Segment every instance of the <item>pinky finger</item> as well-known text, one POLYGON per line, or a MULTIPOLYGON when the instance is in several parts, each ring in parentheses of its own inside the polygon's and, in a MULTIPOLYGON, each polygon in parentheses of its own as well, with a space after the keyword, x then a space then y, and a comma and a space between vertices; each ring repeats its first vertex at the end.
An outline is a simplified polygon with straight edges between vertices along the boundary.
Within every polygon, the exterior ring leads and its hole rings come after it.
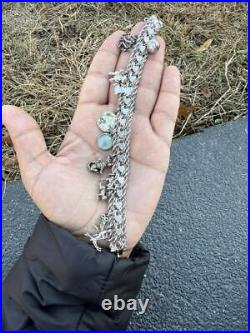
POLYGON ((159 94, 153 111, 151 115, 151 125, 156 135, 162 138, 166 143, 170 145, 171 143, 180 102, 180 74, 178 69, 173 66, 168 66, 170 67, 165 67, 163 75, 159 94))

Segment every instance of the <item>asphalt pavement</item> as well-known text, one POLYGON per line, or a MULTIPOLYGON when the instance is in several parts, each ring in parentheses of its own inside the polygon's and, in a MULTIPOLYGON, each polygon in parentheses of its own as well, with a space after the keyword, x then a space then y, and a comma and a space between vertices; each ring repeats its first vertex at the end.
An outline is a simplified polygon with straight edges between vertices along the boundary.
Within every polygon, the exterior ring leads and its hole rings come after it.
MULTIPOLYGON (((201 133, 174 140, 169 170, 159 204, 149 227, 142 240, 144 246, 150 250, 151 260, 139 297, 144 300, 149 297, 149 304, 144 316, 134 312, 129 330, 247 330, 247 223, 248 219, 247 204, 247 117, 235 121, 210 128, 201 133)), ((22 251, 23 245, 30 234, 38 216, 39 212, 25 192, 21 182, 6 185, 3 198, 3 276, 5 276, 22 251)))

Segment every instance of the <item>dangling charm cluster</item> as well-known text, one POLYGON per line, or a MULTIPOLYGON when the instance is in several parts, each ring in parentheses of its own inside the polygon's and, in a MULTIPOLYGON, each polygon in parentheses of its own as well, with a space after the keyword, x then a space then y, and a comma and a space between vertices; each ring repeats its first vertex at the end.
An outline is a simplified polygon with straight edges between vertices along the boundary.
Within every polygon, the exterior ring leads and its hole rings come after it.
POLYGON ((118 104, 115 112, 105 111, 97 121, 97 125, 101 132, 97 139, 97 145, 100 150, 105 151, 111 151, 109 155, 105 158, 89 162, 87 167, 90 171, 98 173, 102 175, 100 180, 98 198, 107 201, 107 211, 99 217, 93 233, 87 235, 93 243, 97 250, 101 250, 98 241, 104 240, 108 242, 110 251, 120 253, 125 249, 127 244, 126 229, 126 218, 125 214, 126 202, 126 193, 128 181, 129 169, 129 154, 131 125, 135 107, 136 95, 143 68, 149 54, 159 49, 159 44, 156 38, 156 33, 162 27, 162 22, 154 15, 145 19, 145 23, 141 31, 136 35, 124 34, 121 38, 119 44, 120 49, 126 52, 131 51, 130 58, 126 69, 110 73, 110 80, 113 84, 114 88, 114 92, 118 97, 118 104))

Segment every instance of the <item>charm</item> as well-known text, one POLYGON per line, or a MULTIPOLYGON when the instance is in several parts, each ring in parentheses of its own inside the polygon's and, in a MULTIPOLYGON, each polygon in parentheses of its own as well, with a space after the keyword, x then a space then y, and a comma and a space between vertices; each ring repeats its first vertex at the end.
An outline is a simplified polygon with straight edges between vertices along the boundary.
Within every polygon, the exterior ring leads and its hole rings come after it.
POLYGON ((107 133, 104 133, 100 135, 97 138, 97 145, 99 149, 106 151, 106 150, 110 150, 112 148, 113 144, 113 140, 111 135, 107 133))
POLYGON ((98 120, 97 123, 97 125, 101 131, 106 132, 111 132, 114 130, 116 123, 116 116, 113 112, 107 111, 108 112, 104 112, 98 120))
POLYGON ((120 39, 118 46, 121 50, 126 52, 127 51, 131 49, 135 44, 137 40, 137 36, 133 36, 129 34, 125 33, 120 39))
POLYGON ((101 180, 99 184, 99 191, 98 196, 100 200, 106 200, 108 199, 106 187, 106 179, 101 179, 101 180))
POLYGON ((147 48, 150 53, 152 53, 159 49, 160 46, 159 43, 155 37, 151 39, 147 44, 147 48))
POLYGON ((88 169, 93 172, 102 174, 104 169, 107 167, 111 167, 113 163, 114 156, 113 155, 109 155, 106 160, 103 160, 99 158, 96 160, 92 161, 88 163, 88 169))
POLYGON ((105 214, 101 214, 103 215, 100 215, 95 226, 96 230, 99 232, 103 231, 105 228, 105 226, 108 221, 107 215, 105 214))
POLYGON ((93 172, 100 173, 102 173, 104 168, 105 168, 106 164, 103 160, 99 159, 95 160, 97 161, 92 161, 88 163, 88 169, 93 172))
POLYGON ((102 200, 107 200, 110 196, 110 195, 114 190, 114 176, 111 172, 107 177, 100 180, 99 186, 99 190, 98 197, 102 200))
POLYGON ((151 23, 153 28, 157 30, 159 30, 163 25, 162 21, 160 21, 156 15, 152 15, 144 20, 146 21, 145 22, 151 23))
POLYGON ((114 191, 114 174, 110 173, 106 179, 106 184, 107 192, 110 193, 113 191, 114 191))

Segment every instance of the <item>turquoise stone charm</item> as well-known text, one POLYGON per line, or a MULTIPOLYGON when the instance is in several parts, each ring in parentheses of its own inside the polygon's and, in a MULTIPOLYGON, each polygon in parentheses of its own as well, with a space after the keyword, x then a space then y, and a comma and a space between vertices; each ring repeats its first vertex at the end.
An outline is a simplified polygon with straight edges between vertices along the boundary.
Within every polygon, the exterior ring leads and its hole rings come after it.
POLYGON ((105 150, 110 150, 112 148, 113 142, 112 137, 111 135, 107 133, 104 133, 100 135, 97 138, 97 145, 99 149, 103 150, 107 151, 105 150))

